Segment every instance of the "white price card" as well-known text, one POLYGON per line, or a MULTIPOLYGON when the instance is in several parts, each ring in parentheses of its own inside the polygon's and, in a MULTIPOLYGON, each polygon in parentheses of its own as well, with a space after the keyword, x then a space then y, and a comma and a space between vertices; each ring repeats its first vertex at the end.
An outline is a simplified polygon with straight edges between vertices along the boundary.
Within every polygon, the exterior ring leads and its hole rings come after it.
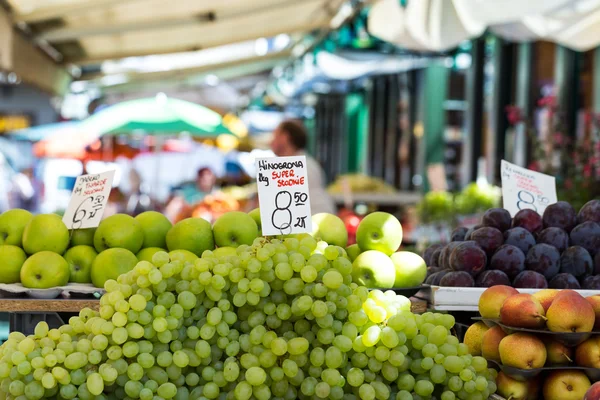
POLYGON ((262 230, 263 235, 282 235, 312 232, 312 225, 306 161, 306 156, 260 158, 256 160, 257 181, 262 230))
POLYGON ((509 211, 512 216, 522 209, 531 209, 542 215, 546 207, 557 202, 556 185, 554 177, 534 171, 526 169, 502 160, 501 165, 502 194, 503 198, 503 207, 509 211))
POLYGON ((68 229, 80 229, 97 227, 101 220, 112 188, 112 184, 115 173, 115 170, 97 174, 82 175, 77 177, 68 207, 63 216, 63 221, 68 229))

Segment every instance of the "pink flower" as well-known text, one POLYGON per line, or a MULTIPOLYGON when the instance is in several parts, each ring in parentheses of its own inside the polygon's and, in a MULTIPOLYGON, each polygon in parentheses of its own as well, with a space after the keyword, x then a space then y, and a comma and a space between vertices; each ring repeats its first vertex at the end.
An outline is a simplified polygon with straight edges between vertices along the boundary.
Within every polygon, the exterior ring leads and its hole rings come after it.
POLYGON ((564 144, 565 142, 565 137, 561 134, 563 133, 555 133, 553 136, 553 141, 554 141, 556 145, 560 146, 564 144))
POLYGON ((590 164, 586 164, 583 168, 583 177, 588 178, 590 178, 592 175, 593 170, 592 169, 592 165, 590 164))
POLYGON ((553 95, 549 95, 542 98, 538 101, 538 105, 543 107, 554 108, 556 105, 556 97, 553 95))
POLYGON ((533 171, 539 171, 540 169, 539 163, 537 161, 533 161, 528 165, 528 169, 532 170, 533 171))
POLYGON ((507 116, 508 121, 511 125, 515 125, 523 120, 522 110, 519 107, 510 105, 505 108, 505 109, 507 116))

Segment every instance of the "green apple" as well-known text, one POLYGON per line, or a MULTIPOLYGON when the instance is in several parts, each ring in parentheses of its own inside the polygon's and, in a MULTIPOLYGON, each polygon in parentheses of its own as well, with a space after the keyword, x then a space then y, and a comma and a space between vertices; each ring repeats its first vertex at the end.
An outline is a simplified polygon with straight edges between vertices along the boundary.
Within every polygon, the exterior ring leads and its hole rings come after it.
POLYGON ((22 238, 25 227, 30 221, 33 216, 29 211, 21 209, 13 209, 8 211, 7 211, 0 215, 0 245, 5 244, 17 246, 22 246, 22 238))
POLYGON ((88 228, 84 229, 76 229, 70 231, 70 247, 73 247, 81 245, 90 246, 94 246, 94 235, 97 228, 88 228))
POLYGON ((171 260, 173 261, 177 260, 182 261, 185 263, 189 262, 192 263, 199 257, 190 251, 182 249, 178 249, 172 251, 168 253, 171 260))
POLYGON ((375 212, 364 217, 357 228, 356 239, 358 245, 362 251, 371 250, 377 250, 382 252, 389 256, 397 251, 402 241, 402 237, 403 233, 401 224, 396 217, 388 213, 382 212, 375 212))
POLYGON ((427 267, 422 257, 414 253, 406 251, 393 253, 390 257, 395 267, 396 275, 394 287, 401 288, 415 287, 421 285, 425 279, 427 274, 427 267))
POLYGON ((2 266, 0 269, 0 283, 8 284, 20 282, 20 271, 27 258, 26 254, 20 247, 12 245, 0 245, 0 265, 2 266))
POLYGON ((258 228, 256 223, 252 217, 245 213, 237 211, 233 211, 224 214, 216 220, 213 226, 214 237, 215 243, 217 247, 237 247, 241 245, 252 245, 253 241, 258 237, 258 228))
POLYGON ((68 249, 64 256, 65 260, 68 262, 70 270, 70 276, 69 281, 76 283, 91 283, 91 269, 93 262, 98 254, 93 247, 86 245, 79 245, 68 249))
POLYGON ((126 249, 133 253, 137 253, 142 247, 144 239, 144 233, 138 221, 126 214, 115 214, 101 221, 94 235, 94 246, 99 253, 110 248, 121 248, 126 249))
POLYGON ((162 248, 152 247, 148 247, 150 248, 145 248, 139 251, 136 256, 138 259, 138 261, 145 261, 152 262, 152 256, 158 252, 166 252, 166 250, 162 248))
POLYGON ((23 249, 29 254, 34 254, 43 251, 51 251, 62 255, 66 250, 70 242, 69 231, 63 222, 60 216, 53 214, 41 214, 33 217, 23 231, 23 249))
POLYGON ((258 235, 258 236, 262 236, 262 223, 261 219, 260 210, 259 208, 255 208, 247 214, 251 216, 257 225, 259 234, 258 235))
POLYGON ((142 248, 153 247, 166 248, 166 240, 165 240, 167 232, 172 228, 172 224, 169 219, 159 212, 152 211, 148 211, 142 213, 135 217, 135 219, 140 225, 143 231, 144 237, 142 248))
POLYGON ((389 256, 379 251, 374 250, 370 250, 360 254, 353 263, 352 276, 354 282, 360 285, 372 288, 388 289, 393 287, 395 280, 395 268, 393 263, 389 256))
POLYGON ((348 256, 351 261, 354 261, 361 253, 360 247, 356 244, 352 244, 354 245, 349 246, 345 249, 348 256))
POLYGON ((132 252, 123 248, 110 248, 99 253, 92 264, 91 271, 91 280, 94 286, 99 288, 103 288, 106 281, 111 279, 115 280, 122 274, 124 274, 132 270, 137 265, 138 260, 132 252))
POLYGON ((205 250, 214 250, 214 241, 212 229, 210 223, 204 219, 200 218, 186 218, 174 225, 167 234, 166 239, 167 249, 170 251, 181 249, 190 251, 200 257, 205 250))
POLYGON ((21 269, 20 274, 21 283, 24 287, 36 289, 43 289, 64 286, 68 283, 70 274, 69 263, 60 255, 51 251, 41 251, 35 253, 26 260, 21 269))
POLYGON ((348 240, 348 233, 344 223, 338 216, 328 213, 320 213, 312 216, 312 227, 313 231, 312 234, 315 239, 319 241, 325 241, 330 245, 334 245, 346 248, 348 240))
POLYGON ((220 257, 237 256, 237 250, 233 247, 219 247, 213 251, 214 256, 220 258, 220 257))

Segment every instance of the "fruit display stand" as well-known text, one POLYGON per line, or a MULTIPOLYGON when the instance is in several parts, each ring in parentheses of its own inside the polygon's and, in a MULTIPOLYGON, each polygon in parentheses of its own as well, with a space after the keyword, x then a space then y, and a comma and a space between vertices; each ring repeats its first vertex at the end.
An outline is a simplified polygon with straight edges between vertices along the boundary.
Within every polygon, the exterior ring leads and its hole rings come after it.
MULTIPOLYGON (((433 311, 457 311, 478 312, 478 307, 479 299, 481 295, 487 288, 455 287, 451 287, 431 286, 429 291, 425 290, 421 291, 419 295, 426 298, 430 307, 433 311)), ((574 290, 585 297, 596 295, 600 295, 600 290, 574 290)), ((533 294, 541 289, 516 289, 521 293, 533 294)))
MULTIPOLYGON (((352 202, 357 203, 361 203, 374 204, 387 207, 392 206, 404 206, 418 203, 422 197, 420 193, 416 192, 410 192, 401 192, 389 194, 383 193, 351 193, 352 202)), ((337 204, 344 204, 347 200, 347 195, 341 194, 335 194, 331 196, 337 204)))
POLYGON ((28 298, 10 299, 0 298, 0 312, 9 313, 9 328, 10 332, 21 332, 25 334, 32 334, 36 325, 42 321, 47 322, 50 327, 58 327, 68 322, 68 317, 72 315, 77 315, 82 309, 87 308, 97 311, 100 303, 98 299, 34 299, 28 298))

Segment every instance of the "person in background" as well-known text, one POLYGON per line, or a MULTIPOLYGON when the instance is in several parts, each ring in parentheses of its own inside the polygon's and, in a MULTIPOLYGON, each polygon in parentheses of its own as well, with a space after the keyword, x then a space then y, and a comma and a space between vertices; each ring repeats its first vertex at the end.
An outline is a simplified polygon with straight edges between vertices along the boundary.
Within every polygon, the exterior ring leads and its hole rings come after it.
POLYGON ((180 214, 187 209, 199 203, 208 195, 212 194, 218 190, 217 181, 217 176, 210 167, 203 167, 198 170, 195 181, 184 183, 173 189, 169 200, 167 200, 164 212, 167 217, 172 221, 180 214))
POLYGON ((302 122, 295 120, 285 120, 276 128, 271 145, 271 149, 278 157, 299 156, 306 156, 308 183, 312 214, 323 213, 335 213, 336 209, 333 201, 325 189, 325 175, 319 163, 312 157, 305 152, 307 144, 307 132, 302 122))

